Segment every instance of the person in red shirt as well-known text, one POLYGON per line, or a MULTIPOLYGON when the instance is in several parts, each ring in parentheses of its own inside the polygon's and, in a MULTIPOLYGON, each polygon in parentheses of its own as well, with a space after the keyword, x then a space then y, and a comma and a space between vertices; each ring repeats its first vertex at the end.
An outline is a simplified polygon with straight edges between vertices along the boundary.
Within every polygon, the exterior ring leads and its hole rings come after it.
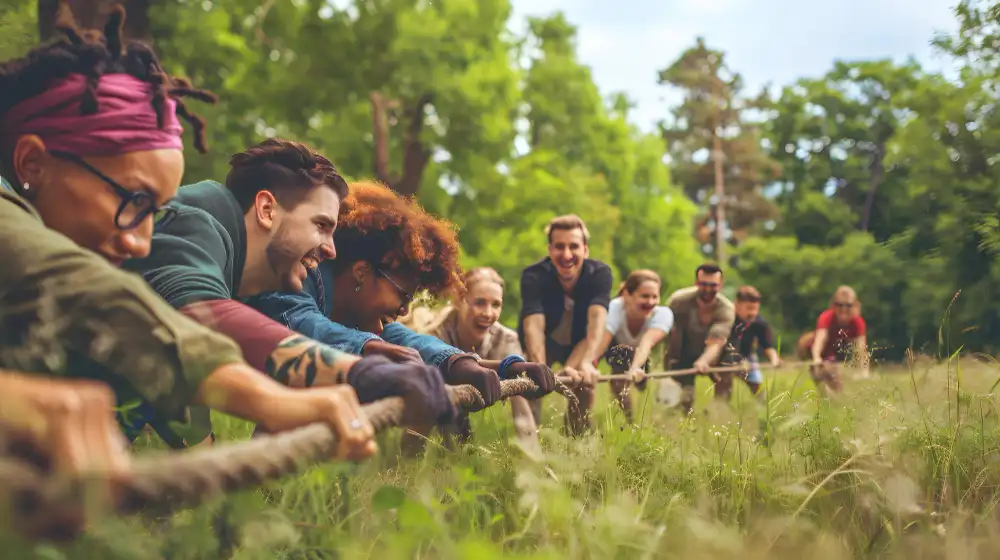
POLYGON ((841 286, 835 292, 830 302, 830 307, 819 316, 811 346, 812 367, 813 377, 822 390, 822 383, 834 392, 839 393, 842 389, 842 378, 839 365, 849 359, 859 366, 862 378, 869 377, 869 364, 866 337, 866 323, 860 315, 860 304, 854 290, 848 286, 841 286))

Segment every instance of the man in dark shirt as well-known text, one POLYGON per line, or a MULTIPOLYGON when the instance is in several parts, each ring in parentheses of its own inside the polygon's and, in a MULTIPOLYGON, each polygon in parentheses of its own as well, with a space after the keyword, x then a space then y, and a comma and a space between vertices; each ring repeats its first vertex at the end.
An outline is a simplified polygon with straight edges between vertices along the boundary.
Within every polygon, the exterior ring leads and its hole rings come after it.
MULTIPOLYGON (((731 331, 729 342, 745 360, 750 361, 751 369, 745 381, 753 394, 762 399, 764 394, 761 388, 763 380, 758 363, 758 356, 762 354, 766 357, 772 366, 779 366, 780 358, 774 346, 771 328, 759 314, 762 297, 757 289, 750 285, 739 288, 736 295, 735 310, 736 318, 731 331), (756 342, 756 352, 754 348, 756 342)), ((728 400, 731 395, 733 374, 724 374, 723 380, 716 384, 716 397, 728 400)))
MULTIPOLYGON (((566 418, 567 427, 571 433, 580 433, 590 427, 589 412, 593 403, 593 391, 599 376, 596 366, 585 359, 600 341, 604 330, 612 285, 612 272, 607 264, 589 258, 589 233, 583 220, 574 214, 552 219, 546 229, 549 256, 525 269, 521 279, 522 306, 518 327, 518 334, 530 362, 544 363, 550 366, 558 362, 564 364, 564 374, 573 378, 574 391, 579 401, 579 407, 571 402, 566 418)), ((540 424, 541 400, 529 401, 536 424, 540 424)))

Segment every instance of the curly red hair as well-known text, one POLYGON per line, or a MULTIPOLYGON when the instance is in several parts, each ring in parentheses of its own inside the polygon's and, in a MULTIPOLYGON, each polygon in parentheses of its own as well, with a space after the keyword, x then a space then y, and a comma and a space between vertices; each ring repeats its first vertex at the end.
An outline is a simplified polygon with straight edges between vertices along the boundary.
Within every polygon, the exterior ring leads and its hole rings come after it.
POLYGON ((372 181, 350 182, 348 196, 344 201, 334 239, 338 255, 330 264, 336 275, 360 260, 417 276, 420 287, 436 297, 451 291, 461 291, 463 285, 459 263, 459 247, 456 227, 449 221, 431 215, 412 200, 401 196, 383 184, 372 181))

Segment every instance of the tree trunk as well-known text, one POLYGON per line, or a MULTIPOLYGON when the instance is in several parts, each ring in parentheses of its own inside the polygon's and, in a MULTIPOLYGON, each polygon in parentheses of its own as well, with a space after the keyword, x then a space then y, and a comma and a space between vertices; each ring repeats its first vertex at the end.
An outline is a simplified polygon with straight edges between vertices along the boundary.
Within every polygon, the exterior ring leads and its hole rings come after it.
POLYGON ((152 34, 148 11, 150 0, 37 0, 39 33, 41 41, 47 41, 55 36, 57 20, 60 4, 65 3, 70 9, 78 26, 87 29, 102 29, 115 5, 121 4, 126 9, 126 18, 123 31, 124 38, 152 44, 152 34))
POLYGON ((397 101, 388 101, 378 92, 372 92, 370 96, 373 122, 373 171, 377 180, 383 183, 401 195, 410 197, 417 193, 425 169, 430 160, 431 151, 422 144, 420 137, 424 122, 424 112, 433 99, 427 93, 404 111, 406 126, 403 136, 403 151, 402 174, 394 174, 390 170, 388 110, 399 106, 397 101))
POLYGON ((717 131, 713 131, 713 153, 716 203, 715 210, 715 231, 716 235, 715 248, 716 261, 721 266, 725 266, 726 251, 725 248, 725 211, 724 207, 725 203, 725 194, 723 164, 724 155, 722 150, 721 141, 717 131))
POLYGON ((870 171, 870 176, 869 187, 863 209, 862 217, 859 229, 864 232, 868 231, 875 196, 877 189, 884 180, 885 172, 884 163, 884 159, 886 152, 886 147, 885 142, 880 142, 876 144, 874 153, 869 167, 870 171))

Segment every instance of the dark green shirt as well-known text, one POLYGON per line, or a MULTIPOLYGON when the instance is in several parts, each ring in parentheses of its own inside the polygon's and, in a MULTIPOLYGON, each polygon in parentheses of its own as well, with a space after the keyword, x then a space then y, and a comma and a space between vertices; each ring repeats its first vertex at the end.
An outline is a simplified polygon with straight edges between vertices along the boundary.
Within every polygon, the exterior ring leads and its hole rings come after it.
POLYGON ((155 291, 176 309, 194 302, 236 298, 246 256, 246 233, 243 214, 231 192, 224 186, 214 181, 203 181, 198 183, 181 187, 175 199, 167 205, 171 212, 157 224, 153 235, 151 253, 147 258, 129 261, 125 267, 140 273, 155 291))
POLYGON ((63 235, 46 227, 33 207, 12 189, 0 187, 0 312, 0 368, 15 371, 100 380, 112 386, 121 404, 140 397, 166 420, 185 420, 185 411, 202 381, 220 366, 244 361, 236 343, 175 311, 145 284, 142 278, 109 265, 100 255, 82 248, 63 235))

